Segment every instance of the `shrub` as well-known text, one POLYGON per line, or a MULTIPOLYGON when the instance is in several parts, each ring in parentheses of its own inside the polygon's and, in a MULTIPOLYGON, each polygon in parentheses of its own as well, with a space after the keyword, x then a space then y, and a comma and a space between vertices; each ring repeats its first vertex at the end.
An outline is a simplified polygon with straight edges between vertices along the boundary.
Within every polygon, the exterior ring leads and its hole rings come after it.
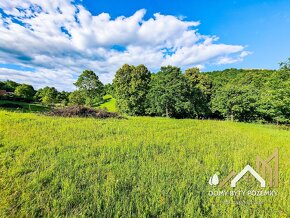
POLYGON ((105 110, 101 109, 96 109, 90 108, 83 106, 71 106, 69 107, 68 107, 53 109, 49 112, 48 111, 47 115, 52 116, 72 117, 83 117, 102 118, 121 118, 121 116, 117 113, 109 112, 105 110))

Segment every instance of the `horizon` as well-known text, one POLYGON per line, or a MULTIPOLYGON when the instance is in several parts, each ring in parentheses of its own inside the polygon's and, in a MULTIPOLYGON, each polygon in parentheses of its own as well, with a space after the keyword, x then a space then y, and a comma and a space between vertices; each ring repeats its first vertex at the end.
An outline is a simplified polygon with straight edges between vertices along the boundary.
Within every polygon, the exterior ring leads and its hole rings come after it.
POLYGON ((40 3, 34 0, 8 2, 4 1, 0 3, 0 80, 11 80, 21 83, 27 83, 39 88, 46 86, 54 86, 59 90, 74 91, 73 83, 83 70, 88 69, 93 70, 99 77, 103 83, 111 83, 117 69, 124 64, 138 65, 143 63, 151 72, 157 72, 161 66, 172 65, 179 67, 183 70, 193 67, 198 67, 204 72, 208 72, 232 68, 243 69, 278 69, 280 62, 287 60, 290 46, 287 40, 290 36, 289 26, 290 22, 290 3, 286 1, 255 1, 250 3, 243 1, 223 1, 219 3, 195 1, 185 1, 182 5, 179 1, 167 3, 163 0, 153 4, 152 0, 147 2, 137 1, 134 5, 127 1, 123 1, 120 8, 117 3, 109 3, 102 0, 94 3, 87 1, 57 1, 53 3, 46 1, 40 3))

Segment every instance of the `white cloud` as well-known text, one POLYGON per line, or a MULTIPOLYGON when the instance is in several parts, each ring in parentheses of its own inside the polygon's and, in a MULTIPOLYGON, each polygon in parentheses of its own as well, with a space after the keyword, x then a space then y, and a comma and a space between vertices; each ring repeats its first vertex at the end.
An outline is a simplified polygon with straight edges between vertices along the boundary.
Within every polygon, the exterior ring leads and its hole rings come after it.
POLYGON ((244 46, 220 44, 216 36, 201 35, 196 28, 201 23, 193 21, 186 21, 179 17, 157 13, 151 18, 145 21, 144 17, 146 10, 138 10, 132 16, 126 17, 122 16, 112 19, 109 14, 105 13, 94 15, 82 6, 69 0, 40 1, 36 0, 5 0, 0 2, 0 7, 4 12, 0 17, 0 64, 14 64, 35 69, 33 71, 13 70, 2 67, 0 71, 0 79, 12 79, 22 82, 30 83, 39 87, 46 85, 54 86, 60 89, 73 89, 72 81, 85 69, 92 69, 97 73, 103 82, 110 82, 118 68, 125 63, 134 64, 144 64, 152 70, 156 70, 162 65, 175 65, 181 67, 205 66, 209 64, 226 64, 240 61, 249 54, 244 46))
POLYGON ((29 71, 16 70, 4 68, 0 68, 0 80, 9 80, 13 79, 13 80, 28 84, 33 84, 36 89, 46 86, 54 86, 60 90, 67 90, 75 80, 73 79, 73 75, 68 71, 53 71, 44 69, 40 69, 35 72, 28 70, 29 71))
POLYGON ((243 58, 251 54, 252 54, 252 52, 244 51, 241 52, 234 56, 226 56, 222 57, 224 56, 218 58, 216 63, 217 65, 230 64, 238 62, 243 60, 243 58))

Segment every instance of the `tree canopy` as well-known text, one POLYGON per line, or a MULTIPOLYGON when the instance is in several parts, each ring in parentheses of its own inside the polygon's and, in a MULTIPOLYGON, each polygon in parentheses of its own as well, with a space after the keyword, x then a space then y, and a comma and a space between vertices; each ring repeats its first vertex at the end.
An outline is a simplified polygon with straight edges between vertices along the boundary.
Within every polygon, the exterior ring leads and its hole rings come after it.
POLYGON ((190 113, 190 103, 189 99, 190 91, 190 87, 186 79, 179 68, 171 66, 161 67, 161 69, 158 73, 153 76, 150 85, 150 89, 147 98, 148 105, 147 109, 147 113, 150 115, 158 116, 175 117, 179 118, 188 117, 190 113))
POLYGON ((86 104, 91 105, 92 105, 96 102, 100 101, 104 93, 104 86, 97 75, 92 71, 90 70, 85 70, 78 78, 78 79, 74 84, 78 89, 79 91, 83 92, 84 95, 86 99, 86 104))
POLYGON ((16 96, 29 100, 33 100, 33 98, 36 92, 35 91, 33 87, 33 86, 25 84, 22 84, 16 87, 14 92, 16 96))
POLYGON ((52 104, 57 102, 56 100, 58 93, 57 89, 53 87, 46 87, 39 89, 36 93, 35 98, 34 96, 35 100, 36 100, 45 104, 52 104))
POLYGON ((131 66, 126 64, 121 67, 116 73, 115 77, 113 81, 114 95, 117 100, 117 108, 122 112, 131 115, 145 115, 145 110, 146 96, 148 92, 150 80, 151 80, 151 74, 147 68, 143 65, 136 66, 131 66))

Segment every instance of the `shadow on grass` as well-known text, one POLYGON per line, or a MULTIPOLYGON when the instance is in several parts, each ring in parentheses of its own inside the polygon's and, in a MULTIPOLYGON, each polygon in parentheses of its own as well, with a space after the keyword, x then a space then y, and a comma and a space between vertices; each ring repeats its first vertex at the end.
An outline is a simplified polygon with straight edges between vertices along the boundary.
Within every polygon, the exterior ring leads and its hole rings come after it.
POLYGON ((46 112, 50 110, 51 108, 49 107, 37 104, 33 104, 22 102, 5 101, 1 100, 0 103, 0 109, 3 109, 8 111, 21 112, 27 113, 30 112, 46 112))

